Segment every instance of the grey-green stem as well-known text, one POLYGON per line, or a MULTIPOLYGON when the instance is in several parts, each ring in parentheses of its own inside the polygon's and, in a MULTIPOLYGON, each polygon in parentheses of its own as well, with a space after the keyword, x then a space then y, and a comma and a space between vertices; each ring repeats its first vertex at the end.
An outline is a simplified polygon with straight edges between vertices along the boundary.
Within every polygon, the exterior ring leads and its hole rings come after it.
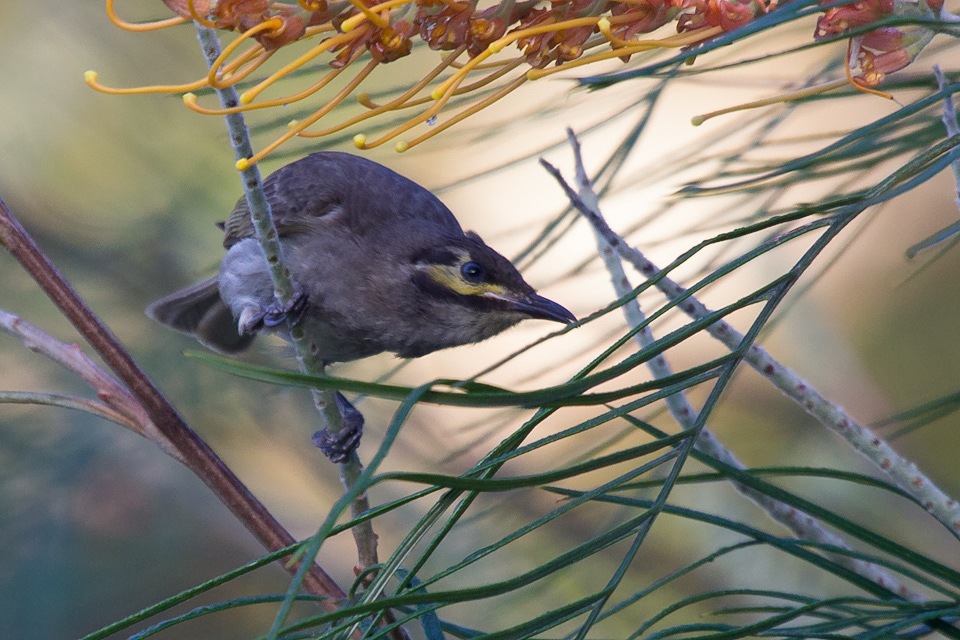
MULTIPOLYGON (((774 520, 784 526, 800 539, 809 540, 840 549, 849 549, 848 545, 838 536, 825 528, 813 517, 735 480, 732 484, 735 489, 762 509, 774 520)), ((920 596, 879 566, 862 561, 851 555, 831 554, 833 561, 907 599, 921 601, 920 596)), ((624 297, 630 294, 633 288, 623 267, 620 257, 600 231, 594 228, 598 249, 608 271, 617 296, 624 297)), ((573 132, 568 130, 569 142, 574 151, 577 192, 583 204, 591 210, 598 220, 603 218, 599 205, 599 199, 585 170, 578 140, 573 132)), ((744 466, 734 454, 724 446, 705 423, 694 445, 700 451, 738 470, 745 470, 744 466)), ((635 335, 635 340, 641 349, 651 345, 655 340, 644 313, 635 298, 623 304, 622 310, 628 325, 632 328, 642 327, 635 335)), ((666 404, 670 413, 683 429, 694 429, 699 415, 682 390, 666 398, 666 404)), ((647 363, 655 378, 667 378, 674 372, 663 354, 658 354, 647 363)))
MULTIPOLYGON (((254 164, 241 171, 241 177, 256 236, 269 266, 277 300, 284 307, 289 306, 296 296, 296 287, 284 262, 282 249, 267 199, 263 191, 259 168, 254 164)), ((297 323, 288 327, 301 371, 307 374, 320 375, 324 373, 323 356, 297 323)), ((345 426, 334 398, 334 392, 314 389, 310 392, 322 421, 322 427, 334 436, 345 426)), ((234 112, 225 116, 231 143, 237 160, 253 157, 252 146, 242 112, 234 112)), ((360 565, 365 567, 377 564, 376 536, 368 520, 353 528, 360 565)), ((221 53, 220 40, 212 29, 196 24, 199 41, 208 66, 212 66, 221 53)), ((354 451, 340 466, 340 479, 348 490, 363 470, 358 457, 354 451)), ((237 107, 239 103, 237 91, 231 86, 216 89, 223 108, 237 107)), ((369 503, 363 493, 353 504, 351 510, 355 516, 369 509, 369 503)))
MULTIPOLYGON (((941 489, 912 462, 897 453, 887 442, 829 400, 799 375, 774 359, 760 346, 753 343, 746 352, 743 360, 822 424, 845 440, 856 450, 894 480, 896 485, 912 496, 935 518, 956 535, 960 533, 960 504, 941 489)), ((676 282, 663 275, 659 268, 645 257, 642 252, 627 243, 564 181, 556 168, 541 160, 542 165, 558 180, 572 204, 623 259, 634 267, 691 318, 699 320, 709 316, 711 311, 676 282)), ((725 321, 719 320, 705 328, 709 334, 732 350, 738 350, 745 336, 725 321)))

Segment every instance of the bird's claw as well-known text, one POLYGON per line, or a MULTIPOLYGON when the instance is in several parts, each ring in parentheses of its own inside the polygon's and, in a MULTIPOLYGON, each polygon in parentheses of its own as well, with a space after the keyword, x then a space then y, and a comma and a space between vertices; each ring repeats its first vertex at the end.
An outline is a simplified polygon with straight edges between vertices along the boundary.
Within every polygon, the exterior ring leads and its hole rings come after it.
POLYGON ((253 334, 263 328, 274 328, 282 324, 288 319, 294 324, 300 321, 308 305, 308 297, 306 293, 297 289, 292 299, 286 304, 282 304, 277 300, 266 306, 248 306, 241 313, 238 324, 238 329, 241 335, 248 335, 253 334))
POLYGON ((344 462, 357 448, 361 439, 364 420, 362 415, 340 392, 336 392, 335 397, 337 406, 343 421, 343 427, 335 434, 326 428, 313 433, 312 442, 334 463, 344 462))
POLYGON ((306 293, 298 289, 288 303, 284 305, 276 300, 264 309, 262 321, 263 325, 268 328, 273 328, 289 320, 293 325, 300 321, 307 307, 308 298, 306 293))

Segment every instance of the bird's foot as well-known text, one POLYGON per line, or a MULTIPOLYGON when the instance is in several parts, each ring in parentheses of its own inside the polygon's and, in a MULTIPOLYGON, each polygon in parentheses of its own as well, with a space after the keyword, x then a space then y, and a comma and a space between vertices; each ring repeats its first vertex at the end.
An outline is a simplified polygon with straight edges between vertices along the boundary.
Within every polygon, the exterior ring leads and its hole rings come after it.
POLYGON ((357 448, 361 439, 364 420, 362 415, 340 392, 336 392, 335 396, 337 407, 343 420, 343 427, 336 433, 331 433, 329 429, 323 429, 313 433, 312 442, 334 463, 344 462, 357 448))
POLYGON ((238 323, 238 329, 241 335, 253 334, 263 328, 274 328, 288 320, 295 324, 300 321, 308 305, 308 295, 297 287, 292 299, 286 304, 281 304, 277 299, 267 306, 251 305, 242 310, 238 323))
POLYGON ((276 327, 288 320, 293 324, 298 323, 302 317, 307 307, 308 302, 308 298, 307 294, 297 287, 293 296, 287 304, 283 305, 276 300, 265 308, 262 322, 265 327, 270 328, 276 327))

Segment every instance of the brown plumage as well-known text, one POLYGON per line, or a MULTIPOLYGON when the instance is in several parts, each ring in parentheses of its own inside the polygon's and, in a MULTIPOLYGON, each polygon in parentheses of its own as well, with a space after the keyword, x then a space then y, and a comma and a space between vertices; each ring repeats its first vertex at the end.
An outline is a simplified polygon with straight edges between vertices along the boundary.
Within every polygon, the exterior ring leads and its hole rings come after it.
MULTIPOLYGON (((413 358, 439 349, 484 340, 529 317, 572 323, 574 316, 561 306, 536 294, 510 262, 471 232, 465 234, 451 212, 427 190, 377 163, 344 153, 318 152, 286 166, 266 178, 264 185, 292 279, 304 291, 306 307, 299 320, 326 361, 348 361, 386 351, 413 358)), ((274 303, 274 292, 265 261, 256 242, 245 199, 241 199, 224 224, 226 253, 218 276, 171 294, 149 305, 147 315, 177 330, 194 334, 206 346, 221 352, 235 353, 248 347, 257 331, 264 329, 264 315, 274 303)), ((283 322, 275 329, 283 336, 283 322)))

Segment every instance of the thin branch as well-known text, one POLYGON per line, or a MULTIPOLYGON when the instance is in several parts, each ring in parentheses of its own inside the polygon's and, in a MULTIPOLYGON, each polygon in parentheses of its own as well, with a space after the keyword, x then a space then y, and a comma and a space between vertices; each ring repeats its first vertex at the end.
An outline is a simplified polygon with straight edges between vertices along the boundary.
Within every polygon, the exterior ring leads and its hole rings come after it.
MULTIPOLYGON (((91 310, 24 229, 0 197, 0 244, 14 256, 102 359, 141 406, 148 419, 183 460, 185 465, 203 481, 260 542, 271 551, 288 547, 297 541, 291 536, 201 438, 190 428, 172 405, 134 361, 116 337, 91 310)), ((333 611, 345 594, 323 570, 313 564, 304 585, 312 594, 328 596, 319 605, 333 611)), ((300 567, 298 563, 287 567, 291 572, 300 567)))
MULTIPOLYGON (((838 536, 829 531, 811 516, 740 482, 731 481, 736 490, 759 506, 774 520, 784 526, 799 538, 842 549, 849 549, 848 545, 838 536)), ((830 554, 834 561, 860 575, 911 600, 922 601, 921 597, 880 567, 845 554, 830 554)), ((619 256, 598 229, 593 227, 599 252, 609 273, 617 296, 622 298, 630 294, 633 289, 619 256)), ((577 192, 582 203, 598 218, 603 219, 597 195, 584 167, 579 141, 573 131, 568 129, 568 139, 574 153, 577 187, 577 192)), ((733 468, 743 471, 747 468, 716 437, 705 422, 694 444, 695 448, 733 468)), ((634 338, 641 350, 653 344, 656 340, 635 297, 623 305, 622 310, 629 326, 637 330, 634 338)), ((697 425, 698 413, 682 390, 666 398, 667 409, 684 430, 692 429, 697 425)), ((662 353, 646 362, 655 378, 660 379, 672 376, 674 371, 662 353)), ((553 175, 564 185, 566 181, 558 174, 553 175)))
MULTIPOLYGON (((858 423, 840 407, 828 401, 826 397, 793 371, 775 360, 760 346, 752 344, 745 353, 743 360, 825 426, 840 436, 884 472, 892 477, 897 485, 913 497, 932 515, 956 535, 960 532, 960 505, 919 470, 915 464, 896 453, 890 445, 867 427, 858 423)), ((633 266, 691 318, 698 320, 708 317, 712 312, 681 286, 667 277, 637 249, 627 244, 563 179, 558 169, 541 159, 541 163, 560 184, 570 201, 602 237, 622 258, 633 266)), ((708 326, 706 332, 732 350, 739 349, 744 336, 727 322, 720 320, 708 326)))
MULTIPOLYGON (((288 306, 295 298, 297 291, 283 257, 282 249, 257 165, 253 164, 242 170, 241 175, 246 197, 257 239, 268 265, 276 296, 281 305, 288 306)), ((311 338, 303 330, 300 324, 290 323, 289 330, 301 371, 307 374, 322 375, 324 371, 323 355, 311 338)), ((346 426, 332 391, 311 389, 313 400, 326 430, 335 435, 346 426)), ((370 521, 365 521, 352 528, 357 547, 360 566, 364 568, 378 564, 377 551, 377 538, 370 521)), ((251 158, 254 154, 242 112, 234 112, 225 117, 230 138, 237 160, 251 158)), ((220 41, 213 30, 196 23, 198 38, 207 64, 211 67, 221 54, 220 41)), ((347 459, 340 463, 340 476, 342 484, 349 491, 363 470, 356 452, 351 452, 347 459)), ((216 89, 222 106, 227 109, 239 106, 239 98, 233 86, 216 89)), ((355 517, 369 510, 369 503, 363 492, 350 507, 355 517)))
POLYGON ((131 393, 113 377, 107 373, 75 344, 68 344, 58 340, 16 315, 0 309, 0 329, 21 341, 27 348, 50 359, 64 368, 78 374, 91 388, 102 402, 93 404, 108 410, 114 417, 104 416, 128 428, 158 445, 168 454, 183 463, 184 459, 150 420, 143 407, 131 393))
MULTIPOLYGON (((107 404, 99 402, 78 396, 47 392, 0 391, 0 404, 19 404, 43 406, 52 406, 83 411, 100 417, 139 433, 139 424, 134 422, 126 415, 107 404)), ((175 457, 174 451, 169 453, 175 457)))

